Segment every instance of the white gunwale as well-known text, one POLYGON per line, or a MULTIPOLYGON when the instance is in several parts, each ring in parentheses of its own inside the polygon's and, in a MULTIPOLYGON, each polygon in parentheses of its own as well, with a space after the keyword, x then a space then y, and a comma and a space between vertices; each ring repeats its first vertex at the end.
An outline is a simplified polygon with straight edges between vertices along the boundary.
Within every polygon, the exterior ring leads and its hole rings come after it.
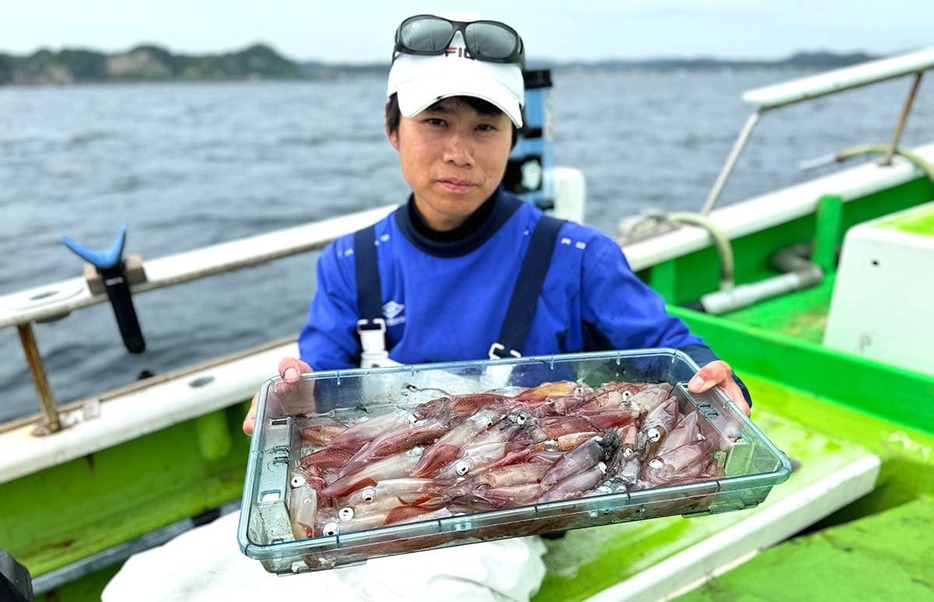
POLYGON ((934 67, 934 47, 890 58, 880 59, 779 84, 759 88, 745 92, 742 100, 756 106, 758 110, 767 110, 803 101, 916 73, 920 73, 934 67))

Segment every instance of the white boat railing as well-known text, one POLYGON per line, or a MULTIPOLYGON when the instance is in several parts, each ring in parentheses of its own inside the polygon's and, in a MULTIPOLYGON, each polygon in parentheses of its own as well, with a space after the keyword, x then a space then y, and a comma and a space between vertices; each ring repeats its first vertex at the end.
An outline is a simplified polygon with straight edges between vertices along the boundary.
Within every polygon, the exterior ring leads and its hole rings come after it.
POLYGON ((747 91, 743 96, 744 101, 755 106, 755 110, 747 119, 701 210, 702 215, 709 215, 719 198, 733 170, 755 127, 764 114, 772 110, 840 92, 905 76, 914 75, 912 86, 903 107, 890 143, 881 165, 890 165, 900 140, 924 72, 934 67, 934 47, 896 57, 877 60, 783 83, 747 91))
MULTIPOLYGON (((394 209, 394 205, 351 214, 235 241, 219 244, 144 262, 141 280, 132 284, 131 289, 134 294, 180 284, 223 273, 322 248, 333 239, 373 223, 394 209)), ((59 431, 66 426, 61 420, 32 327, 33 322, 47 322, 62 319, 75 310, 109 301, 106 293, 97 290, 87 276, 66 280, 0 297, 0 329, 16 326, 44 420, 34 433, 40 435, 59 431)))

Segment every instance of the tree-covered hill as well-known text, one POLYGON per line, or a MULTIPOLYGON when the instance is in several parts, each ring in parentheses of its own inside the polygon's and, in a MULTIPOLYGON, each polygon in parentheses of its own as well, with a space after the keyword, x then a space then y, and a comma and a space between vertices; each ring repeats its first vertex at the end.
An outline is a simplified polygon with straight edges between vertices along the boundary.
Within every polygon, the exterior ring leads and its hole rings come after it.
POLYGON ((41 50, 23 58, 0 53, 0 84, 66 84, 84 82, 187 80, 295 79, 305 76, 298 64, 281 56, 269 46, 258 44, 236 52, 196 56, 172 53, 158 46, 142 45, 123 53, 106 54, 90 50, 66 49, 56 52, 41 50))

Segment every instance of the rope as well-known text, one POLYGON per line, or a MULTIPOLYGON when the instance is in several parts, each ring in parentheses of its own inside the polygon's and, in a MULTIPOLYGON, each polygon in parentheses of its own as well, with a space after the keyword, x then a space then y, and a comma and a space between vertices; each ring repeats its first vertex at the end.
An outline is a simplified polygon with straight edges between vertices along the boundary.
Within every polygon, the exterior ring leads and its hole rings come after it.
MULTIPOLYGON (((836 162, 842 162, 845 160, 856 156, 876 153, 883 154, 888 153, 890 146, 882 144, 868 144, 847 149, 837 154, 835 158, 836 162)), ((894 153, 906 159, 910 162, 924 171, 929 180, 934 181, 934 166, 919 155, 918 154, 904 148, 899 147, 894 150, 894 153)))
POLYGON ((668 219, 674 222, 683 223, 702 227, 709 233, 715 244, 719 259, 720 285, 720 290, 725 291, 731 290, 734 286, 735 263, 730 240, 708 216, 696 213, 676 212, 667 215, 668 219))
POLYGON ((734 286, 735 263, 730 240, 713 222, 709 217, 698 213, 676 212, 667 214, 652 212, 642 214, 639 218, 621 225, 621 232, 617 242, 623 245, 647 239, 677 229, 676 224, 687 224, 702 227, 708 232, 713 240, 718 254, 720 266, 720 290, 731 290, 734 286))

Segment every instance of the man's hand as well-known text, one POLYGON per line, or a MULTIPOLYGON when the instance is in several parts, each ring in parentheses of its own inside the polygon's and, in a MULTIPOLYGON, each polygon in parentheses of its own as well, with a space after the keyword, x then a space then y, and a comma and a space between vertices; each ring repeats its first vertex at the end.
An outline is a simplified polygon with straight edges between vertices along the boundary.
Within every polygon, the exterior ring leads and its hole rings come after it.
POLYGON ((733 379, 733 370, 727 363, 721 360, 717 360, 707 364, 698 371, 688 384, 688 390, 694 393, 702 393, 716 386, 720 387, 746 416, 750 416, 750 408, 746 401, 740 388, 733 379))
MULTIPOLYGON (((312 372, 311 368, 307 363, 295 358, 286 357, 281 360, 278 367, 278 372, 283 381, 276 384, 275 394, 285 397, 294 388, 297 383, 301 382, 301 373, 312 372)), ((250 408, 243 422, 243 431, 248 435, 252 436, 255 428, 256 414, 258 399, 258 393, 253 396, 250 408)))

